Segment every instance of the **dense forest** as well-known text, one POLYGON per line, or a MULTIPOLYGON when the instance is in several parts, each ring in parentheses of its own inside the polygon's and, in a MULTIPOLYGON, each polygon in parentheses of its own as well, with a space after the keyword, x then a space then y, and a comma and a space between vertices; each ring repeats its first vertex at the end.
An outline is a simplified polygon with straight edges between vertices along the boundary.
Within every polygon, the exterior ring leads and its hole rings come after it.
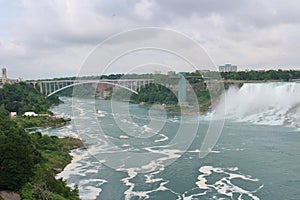
MULTIPOLYGON (((174 93, 169 89, 162 85, 154 84, 150 84, 142 87, 138 90, 138 94, 132 94, 130 101, 134 103, 140 103, 142 102, 146 104, 166 104, 165 109, 171 112, 176 113, 180 113, 180 106, 176 105, 178 104, 177 94, 174 93)), ((209 108, 211 104, 211 95, 206 86, 204 82, 200 81, 200 82, 191 84, 195 93, 197 99, 194 99, 194 95, 188 92, 187 95, 187 100, 190 104, 189 103, 190 110, 194 106, 199 106, 200 112, 206 112, 209 108)))
POLYGON ((36 113, 47 113, 50 106, 59 104, 59 99, 57 98, 59 97, 54 95, 48 98, 46 98, 39 93, 32 85, 21 82, 22 83, 9 84, 5 84, 1 90, 0 88, 0 105, 4 105, 5 109, 10 112, 16 112, 19 114, 23 114, 23 113, 28 111, 32 111, 36 113))
POLYGON ((131 99, 132 101, 137 103, 144 102, 152 104, 155 103, 173 105, 178 103, 177 97, 176 96, 172 91, 165 87, 161 85, 154 84, 150 84, 142 87, 138 90, 138 94, 132 94, 131 99))
POLYGON ((28 111, 33 111, 39 113, 49 112, 48 109, 50 105, 58 103, 57 98, 50 99, 46 99, 31 86, 24 83, 20 83, 10 85, 6 84, 0 91, 0 180, 0 190, 7 190, 19 192, 22 198, 26 200, 47 199, 75 200, 79 199, 77 187, 73 190, 65 185, 67 184, 61 179, 55 180, 55 168, 64 168, 70 161, 72 157, 68 154, 69 150, 76 146, 80 146, 83 144, 77 139, 69 138, 61 139, 54 137, 44 136, 39 132, 31 134, 25 131, 23 126, 15 120, 9 118, 9 111, 15 111, 21 113, 28 111))
POLYGON ((222 72, 220 76, 226 80, 262 80, 266 81, 271 80, 277 80, 288 81, 291 79, 300 79, 300 71, 294 70, 277 70, 259 71, 255 71, 251 70, 253 71, 249 71, 229 72, 222 72))

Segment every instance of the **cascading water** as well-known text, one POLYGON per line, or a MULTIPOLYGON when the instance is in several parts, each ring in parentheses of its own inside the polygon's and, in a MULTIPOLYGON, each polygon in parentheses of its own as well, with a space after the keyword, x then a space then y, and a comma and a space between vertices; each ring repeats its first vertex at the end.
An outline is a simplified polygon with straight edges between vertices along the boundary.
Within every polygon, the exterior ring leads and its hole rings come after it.
POLYGON ((246 83, 239 89, 235 87, 230 87, 225 96, 226 100, 226 105, 225 109, 226 113, 226 117, 242 121, 250 122, 258 124, 277 125, 285 125, 289 126, 300 127, 300 83, 294 82, 282 82, 278 83, 246 83))

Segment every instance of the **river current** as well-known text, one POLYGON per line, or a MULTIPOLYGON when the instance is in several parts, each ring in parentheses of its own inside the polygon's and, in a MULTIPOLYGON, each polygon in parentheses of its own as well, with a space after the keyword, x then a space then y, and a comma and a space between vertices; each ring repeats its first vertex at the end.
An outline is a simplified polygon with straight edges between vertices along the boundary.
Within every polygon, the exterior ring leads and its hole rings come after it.
MULTIPOLYGON (((86 149, 77 149, 72 151, 73 161, 56 178, 64 178, 71 187, 78 185, 80 196, 83 200, 94 199, 109 199, 113 200, 124 199, 224 199, 262 199, 273 200, 278 199, 300 200, 300 132, 298 128, 291 126, 256 124, 252 122, 230 119, 226 120, 219 139, 217 143, 204 158, 199 158, 200 148, 209 125, 209 120, 205 117, 192 115, 182 119, 180 115, 167 114, 163 111, 152 111, 149 117, 149 108, 133 104, 129 104, 130 115, 133 120, 127 120, 126 116, 118 115, 120 123, 116 122, 118 111, 110 109, 110 101, 89 99, 75 99, 63 97, 64 104, 51 108, 58 115, 69 115, 74 116, 70 124, 62 127, 49 128, 41 130, 43 134, 54 135, 61 137, 68 136, 79 137, 87 142, 86 149), (193 122, 200 121, 197 131, 192 138, 186 136, 187 140, 191 140, 191 144, 185 148, 180 148, 170 141, 175 139, 182 122, 185 119, 191 127, 193 122), (162 127, 155 126, 155 120, 164 122, 162 127), (80 105, 78 108, 73 105, 80 105)), ((128 103, 116 102, 118 107, 127 107, 128 103)), ((186 132, 187 135, 192 133, 186 132)))

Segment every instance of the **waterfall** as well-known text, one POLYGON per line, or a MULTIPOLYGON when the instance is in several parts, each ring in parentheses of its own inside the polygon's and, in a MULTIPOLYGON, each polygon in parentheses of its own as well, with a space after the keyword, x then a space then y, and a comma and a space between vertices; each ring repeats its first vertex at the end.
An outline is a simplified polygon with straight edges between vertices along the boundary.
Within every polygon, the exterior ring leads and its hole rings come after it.
POLYGON ((258 124, 277 125, 285 125, 289 126, 300 127, 300 83, 294 82, 281 82, 279 83, 246 83, 239 89, 235 87, 231 87, 226 91, 225 96, 225 100, 226 104, 225 109, 226 117, 234 119, 241 121, 250 122, 258 124))

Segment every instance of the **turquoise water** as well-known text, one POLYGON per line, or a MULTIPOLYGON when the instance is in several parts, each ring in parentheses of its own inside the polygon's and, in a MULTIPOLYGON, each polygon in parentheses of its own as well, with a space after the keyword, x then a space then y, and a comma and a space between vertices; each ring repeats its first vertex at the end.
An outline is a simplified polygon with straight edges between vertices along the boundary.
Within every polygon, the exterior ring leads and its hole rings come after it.
MULTIPOLYGON (((126 116, 119 115, 121 126, 127 125, 124 131, 116 121, 117 110, 112 113, 109 101, 99 100, 76 99, 78 107, 72 107, 72 98, 62 98, 65 103, 51 109, 58 114, 67 114, 75 116, 69 125, 62 127, 43 129, 44 134, 63 136, 79 136, 87 141, 87 149, 79 149, 72 152, 74 159, 58 177, 64 177, 70 186, 78 185, 81 199, 223 199, 277 199, 300 200, 300 132, 297 128, 278 126, 259 125, 243 122, 226 121, 217 144, 205 158, 199 160, 199 150, 209 124, 209 120, 200 117, 199 129, 192 139, 191 144, 187 149, 181 148, 172 143, 177 133, 182 121, 192 125, 197 122, 200 116, 189 116, 183 119, 177 115, 166 115, 165 118, 159 118, 166 113, 159 111, 152 111, 153 119, 166 122, 157 131, 148 126, 151 119, 147 108, 131 104, 129 108, 133 121, 128 121, 126 116), (120 135, 128 135, 129 139, 120 139, 120 135), (143 137, 138 134, 143 132, 148 137, 143 137)), ((186 138, 190 141, 192 133, 186 132, 186 138)), ((116 103, 120 106, 128 106, 124 103, 116 103)))

